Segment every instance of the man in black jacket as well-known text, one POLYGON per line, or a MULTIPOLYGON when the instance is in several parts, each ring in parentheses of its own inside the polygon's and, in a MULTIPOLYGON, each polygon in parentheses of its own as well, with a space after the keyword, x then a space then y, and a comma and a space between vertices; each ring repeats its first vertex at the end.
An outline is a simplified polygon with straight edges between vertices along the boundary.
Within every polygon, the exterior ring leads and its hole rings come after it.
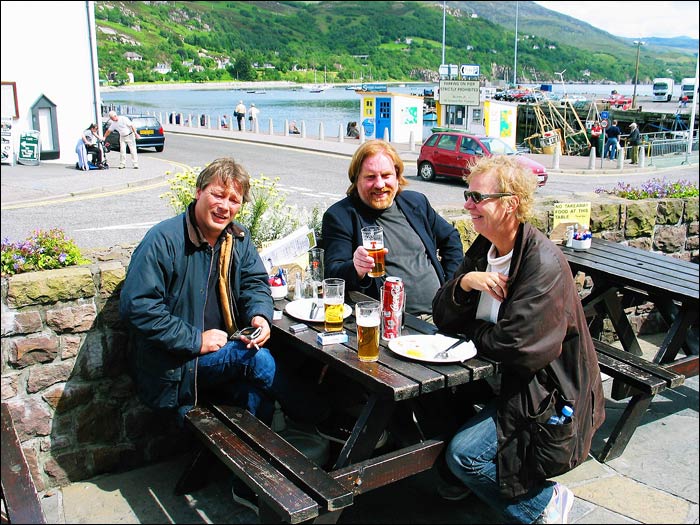
POLYGON ((338 277, 346 280, 346 290, 357 290, 379 300, 381 280, 368 275, 375 262, 363 246, 361 228, 370 225, 381 225, 384 230, 386 275, 402 277, 405 286, 406 312, 425 318, 431 318, 433 296, 439 287, 452 276, 464 253, 458 231, 436 212, 423 194, 403 189, 408 183, 403 174, 403 161, 391 144, 382 140, 371 140, 360 146, 353 156, 348 171, 350 185, 346 192, 347 197, 331 206, 324 214, 322 224, 322 236, 325 249, 325 277, 338 277))

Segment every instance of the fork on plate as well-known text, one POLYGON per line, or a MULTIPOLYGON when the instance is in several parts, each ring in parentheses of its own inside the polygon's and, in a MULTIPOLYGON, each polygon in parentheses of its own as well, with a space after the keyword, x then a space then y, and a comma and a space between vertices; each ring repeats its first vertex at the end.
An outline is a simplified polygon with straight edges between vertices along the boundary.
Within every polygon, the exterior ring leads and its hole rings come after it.
POLYGON ((461 345, 464 341, 460 339, 455 342, 445 349, 439 352, 434 355, 433 359, 445 359, 449 357, 448 355, 449 351, 460 345, 461 345))

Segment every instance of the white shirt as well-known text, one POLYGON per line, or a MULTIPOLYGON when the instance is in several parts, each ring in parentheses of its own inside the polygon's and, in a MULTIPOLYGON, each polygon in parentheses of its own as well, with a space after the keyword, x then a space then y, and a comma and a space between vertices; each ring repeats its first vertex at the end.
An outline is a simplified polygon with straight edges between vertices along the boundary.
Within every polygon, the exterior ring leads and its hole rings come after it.
POLYGON ((252 117, 253 120, 257 120, 258 119, 258 115, 260 111, 258 108, 253 106, 249 110, 249 116, 252 117))
MULTIPOLYGON (((498 312, 502 303, 493 298, 489 293, 482 291, 480 295, 479 303, 477 308, 476 317, 478 319, 489 321, 496 323, 498 318, 498 312)), ((513 253, 512 250, 506 254, 500 257, 496 257, 496 247, 492 245, 487 255, 487 259, 488 263, 486 272, 497 272, 507 276, 509 275, 509 268, 513 253)))
POLYGON ((109 131, 112 132, 116 130, 120 135, 121 137, 125 137, 129 135, 133 132, 133 123, 128 117, 124 116, 119 116, 116 121, 110 119, 109 131))

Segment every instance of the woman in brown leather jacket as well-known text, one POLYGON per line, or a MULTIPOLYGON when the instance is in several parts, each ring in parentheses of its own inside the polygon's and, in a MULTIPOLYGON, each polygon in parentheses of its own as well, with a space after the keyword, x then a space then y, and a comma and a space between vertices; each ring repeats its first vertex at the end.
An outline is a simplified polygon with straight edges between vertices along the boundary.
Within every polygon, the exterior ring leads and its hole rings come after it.
POLYGON ((433 301, 434 322, 443 331, 463 334, 473 341, 480 355, 501 363, 500 392, 456 433, 445 453, 448 467, 466 487, 502 514, 507 522, 530 523, 565 523, 573 502, 573 495, 567 487, 546 480, 571 469, 586 459, 594 432, 604 421, 604 397, 596 355, 578 294, 567 262, 560 249, 527 221, 532 211, 536 178, 514 158, 495 156, 478 161, 466 179, 470 187, 465 192, 465 206, 479 235, 468 250, 454 277, 439 289, 433 301), (572 407, 575 414, 560 424, 548 424, 551 416, 561 416, 564 405, 572 407))

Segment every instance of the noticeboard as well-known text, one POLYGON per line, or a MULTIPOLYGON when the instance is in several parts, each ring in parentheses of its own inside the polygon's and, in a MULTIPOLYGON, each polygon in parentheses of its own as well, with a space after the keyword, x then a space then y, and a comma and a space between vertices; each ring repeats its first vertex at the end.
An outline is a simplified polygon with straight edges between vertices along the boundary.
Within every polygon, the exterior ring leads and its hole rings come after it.
POLYGON ((17 158, 17 162, 24 165, 38 165, 40 161, 40 132, 36 130, 28 130, 20 134, 19 142, 19 146, 17 158))
POLYGON ((462 80, 456 81, 440 80, 439 102, 443 105, 479 106, 480 102, 480 86, 478 80, 462 80))

